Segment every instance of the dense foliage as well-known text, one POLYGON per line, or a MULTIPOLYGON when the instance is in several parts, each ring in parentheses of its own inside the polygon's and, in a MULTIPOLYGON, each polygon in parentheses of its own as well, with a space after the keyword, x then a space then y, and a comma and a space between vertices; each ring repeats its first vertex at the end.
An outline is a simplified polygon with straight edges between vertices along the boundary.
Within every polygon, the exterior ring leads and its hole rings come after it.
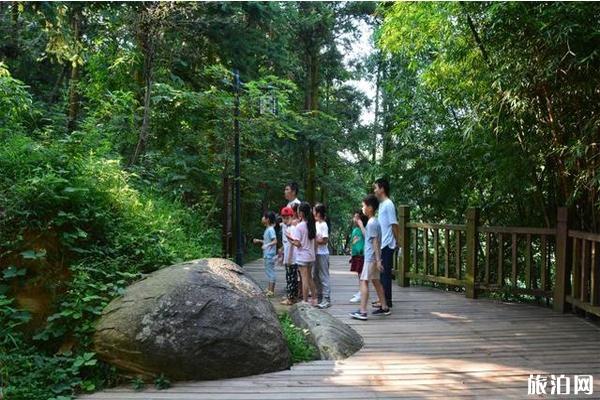
MULTIPOLYGON (((90 341, 94 321, 106 304, 134 279, 163 265, 217 253, 219 249, 217 231, 204 225, 203 210, 187 208, 178 200, 161 194, 132 173, 124 171, 119 160, 101 150, 111 144, 97 138, 92 145, 84 133, 75 133, 60 140, 29 125, 19 123, 11 114, 27 113, 35 118, 32 98, 20 82, 14 79, 3 68, 0 83, 2 91, 15 93, 0 136, 4 145, 0 150, 2 209, 0 228, 1 257, 3 268, 0 286, 0 372, 8 386, 6 394, 10 398, 45 398, 71 394, 73 389, 94 390, 96 386, 114 380, 114 371, 96 361, 90 341)), ((97 132, 90 129, 89 136, 97 132)))
POLYGON ((389 115, 393 122, 386 134, 383 162, 397 184, 396 197, 418 206, 421 213, 429 218, 462 220, 466 206, 481 206, 485 221, 501 224, 553 226, 557 207, 569 206, 575 227, 598 231, 598 192, 600 181, 598 162, 600 131, 600 98, 598 69, 600 65, 598 26, 600 8, 597 3, 519 3, 402 3, 388 4, 382 11, 384 21, 379 33, 381 46, 386 52, 383 62, 388 70, 382 84, 386 99, 391 103, 389 115))
MULTIPOLYGON (((481 206, 483 223, 553 226, 557 206, 569 205, 574 226, 598 232, 599 66, 598 3, 385 3, 335 2, 90 3, 0 2, 0 305, 0 373, 8 399, 70 398, 75 392, 93 390, 119 381, 116 371, 95 358, 90 341, 93 324, 103 307, 134 279, 176 261, 207 256, 230 256, 234 253, 233 170, 233 69, 239 70, 243 83, 240 98, 242 221, 247 259, 256 255, 248 239, 260 235, 262 211, 282 207, 284 183, 294 180, 301 184, 300 199, 325 203, 330 211, 331 249, 341 251, 351 215, 377 175, 390 177, 394 201, 412 205, 414 218, 460 222, 468 206, 481 206), (376 49, 369 55, 353 54, 349 46, 362 24, 374 30, 376 49), (347 82, 357 78, 371 79, 378 89, 371 99, 347 82), (361 122, 361 110, 374 105, 374 122, 361 122)), ((298 347, 295 360, 311 358, 296 331, 283 319, 284 329, 298 347)), ((167 386, 168 377, 157 377, 156 385, 167 386)))
MULTIPOLYGON (((242 221, 245 240, 260 234, 262 210, 282 207, 284 183, 294 180, 301 184, 301 198, 336 205, 331 208, 332 246, 340 249, 347 221, 364 188, 356 169, 340 152, 349 138, 355 138, 364 96, 344 82, 352 76, 340 51, 349 39, 336 38, 351 31, 354 21, 374 9, 370 5, 329 3, 29 3, 0 3, 0 190, 0 374, 8 399, 68 398, 78 391, 91 391, 120 381, 116 371, 95 358, 91 341, 94 323, 104 306, 140 275, 181 260, 233 254, 233 110, 232 69, 239 69, 243 82, 240 100, 242 171, 242 221)), ((300 344, 293 328, 287 327, 293 343, 300 344)), ((305 348, 296 355, 297 360, 311 356, 305 348)), ((254 248, 243 244, 249 259, 254 248)))

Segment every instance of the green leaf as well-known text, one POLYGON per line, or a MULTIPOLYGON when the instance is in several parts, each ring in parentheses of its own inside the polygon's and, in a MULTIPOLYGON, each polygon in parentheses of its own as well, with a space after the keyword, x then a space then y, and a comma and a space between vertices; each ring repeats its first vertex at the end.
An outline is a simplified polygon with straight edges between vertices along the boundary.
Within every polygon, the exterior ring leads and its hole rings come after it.
POLYGON ((46 330, 42 330, 42 331, 33 336, 33 340, 40 341, 47 341, 49 338, 49 334, 46 330))
MULTIPOLYGON (((20 276, 25 276, 27 271, 25 268, 18 269, 17 267, 11 265, 6 269, 3 272, 3 278, 5 279, 9 279, 14 278, 20 276)), ((1 290, 0 293, 2 293, 1 290)))
POLYGON ((87 238, 88 234, 84 231, 79 228, 77 228, 77 232, 79 237, 82 238, 87 238))
POLYGON ((73 367, 75 368, 78 368, 82 366, 85 361, 82 357, 77 357, 73 363, 73 367))
POLYGON ((81 386, 84 391, 91 392, 95 390, 96 388, 95 384, 91 381, 86 380, 81 383, 81 386))
POLYGON ((66 193, 85 192, 89 191, 88 190, 87 188, 79 188, 71 187, 67 187, 63 189, 63 192, 66 193))
POLYGON ((38 259, 42 258, 46 256, 46 251, 47 250, 43 249, 41 251, 29 250, 20 253, 21 256, 25 259, 38 259))

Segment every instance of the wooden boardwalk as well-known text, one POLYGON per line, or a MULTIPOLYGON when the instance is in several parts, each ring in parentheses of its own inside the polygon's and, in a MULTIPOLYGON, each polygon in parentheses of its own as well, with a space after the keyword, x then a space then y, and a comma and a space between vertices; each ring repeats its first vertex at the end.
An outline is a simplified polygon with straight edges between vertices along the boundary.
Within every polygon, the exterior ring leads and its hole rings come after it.
MULTIPOLYGON (((296 365, 287 371, 227 380, 177 383, 167 390, 157 390, 151 387, 137 393, 128 386, 79 397, 88 400, 113 399, 129 400, 208 399, 385 399, 390 398, 425 399, 478 398, 484 399, 573 398, 573 382, 568 396, 527 396, 529 374, 556 375, 564 374, 572 380, 576 374, 594 376, 595 394, 577 397, 600 399, 600 328, 574 315, 556 313, 549 309, 531 305, 503 303, 484 299, 470 300, 461 294, 420 287, 401 288, 395 285, 393 314, 388 317, 372 317, 367 322, 349 319, 348 313, 357 309, 347 301, 357 289, 357 277, 349 271, 348 256, 331 257, 331 270, 333 305, 328 312, 354 327, 364 337, 365 347, 357 353, 344 361, 318 361, 296 365)), ((261 260, 246 266, 262 285, 264 278, 261 260)), ((277 292, 283 293, 284 275, 279 267, 277 292)), ((550 382, 546 388, 550 394, 550 382)))

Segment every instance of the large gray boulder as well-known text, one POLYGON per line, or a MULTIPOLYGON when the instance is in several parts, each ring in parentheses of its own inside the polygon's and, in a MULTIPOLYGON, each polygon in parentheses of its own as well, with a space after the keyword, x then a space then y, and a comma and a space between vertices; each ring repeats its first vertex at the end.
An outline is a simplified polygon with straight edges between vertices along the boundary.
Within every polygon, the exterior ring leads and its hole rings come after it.
POLYGON ((318 350, 320 359, 335 360, 345 359, 362 348, 364 342, 361 336, 352 328, 331 315, 327 312, 313 307, 307 304, 299 303, 291 307, 289 313, 290 317, 295 325, 310 332, 308 338, 318 350))
POLYGON ((287 369, 291 364, 291 357, 275 311, 259 287, 237 264, 225 259, 200 259, 164 268, 129 286, 123 296, 112 301, 105 309, 97 325, 94 337, 95 350, 102 359, 137 376, 148 378, 161 374, 176 380, 190 380, 217 379, 243 376, 287 369))

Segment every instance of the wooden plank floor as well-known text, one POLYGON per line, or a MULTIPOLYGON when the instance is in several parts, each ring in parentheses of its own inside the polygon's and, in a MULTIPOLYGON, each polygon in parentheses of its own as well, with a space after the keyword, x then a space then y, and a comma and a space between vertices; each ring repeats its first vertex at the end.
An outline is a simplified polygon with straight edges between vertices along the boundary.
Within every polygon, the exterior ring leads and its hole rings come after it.
MULTIPOLYGON (((574 398, 572 384, 569 396, 527 396, 527 379, 530 374, 555 375, 593 375, 596 386, 595 394, 579 397, 600 399, 600 328, 583 319, 569 314, 560 314, 539 306, 503 303, 484 299, 470 300, 459 294, 421 287, 401 288, 395 285, 393 314, 388 317, 373 317, 366 321, 350 320, 348 313, 357 309, 347 301, 357 289, 357 277, 349 271, 348 256, 331 257, 331 272, 333 305, 328 311, 353 327, 363 336, 365 344, 362 350, 344 361, 318 361, 295 365, 290 370, 256 376, 226 380, 176 383, 168 390, 157 390, 151 387, 137 393, 127 386, 79 397, 86 400, 119 399, 123 400, 226 399, 384 399, 391 398, 420 399, 479 398, 483 399, 574 398)), ((264 275, 260 260, 245 266, 263 287, 264 275)), ((278 294, 284 294, 284 272, 278 267, 278 294)))

